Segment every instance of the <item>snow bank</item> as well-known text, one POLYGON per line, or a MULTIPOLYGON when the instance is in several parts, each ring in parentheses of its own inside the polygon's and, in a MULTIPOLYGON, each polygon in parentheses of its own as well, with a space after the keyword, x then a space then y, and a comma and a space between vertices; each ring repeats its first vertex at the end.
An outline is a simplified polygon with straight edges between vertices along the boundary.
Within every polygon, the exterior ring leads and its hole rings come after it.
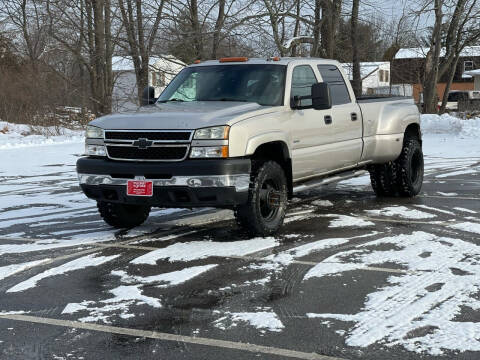
POLYGON ((478 117, 464 120, 449 114, 438 115, 434 114, 425 114, 421 116, 421 122, 422 132, 425 134, 445 134, 456 135, 462 137, 466 137, 475 138, 480 137, 480 118, 478 117))
POLYGON ((47 127, 33 126, 22 124, 16 124, 0 121, 0 149, 16 148, 33 146, 54 144, 76 142, 82 142, 84 139, 84 130, 73 130, 61 127, 47 127))

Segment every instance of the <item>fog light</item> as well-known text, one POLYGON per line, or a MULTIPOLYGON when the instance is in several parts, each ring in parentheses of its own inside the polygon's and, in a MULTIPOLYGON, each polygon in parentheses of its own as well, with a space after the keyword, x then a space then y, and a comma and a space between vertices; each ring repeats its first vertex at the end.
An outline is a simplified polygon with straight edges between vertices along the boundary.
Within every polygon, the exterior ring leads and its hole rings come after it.
POLYGON ((106 151, 105 146, 101 145, 86 145, 85 150, 85 154, 91 156, 106 156, 106 151))

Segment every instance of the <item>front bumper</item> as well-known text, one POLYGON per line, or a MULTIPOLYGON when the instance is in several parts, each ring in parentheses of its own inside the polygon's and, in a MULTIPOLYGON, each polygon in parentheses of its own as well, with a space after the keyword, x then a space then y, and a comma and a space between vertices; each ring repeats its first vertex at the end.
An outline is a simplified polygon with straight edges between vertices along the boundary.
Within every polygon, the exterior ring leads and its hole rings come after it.
POLYGON ((231 208, 247 202, 251 164, 250 159, 189 160, 173 163, 163 163, 123 162, 91 158, 82 158, 77 161, 77 170, 81 188, 88 197, 100 201, 104 201, 137 204, 145 204, 161 207, 202 207, 207 206, 231 208), (144 179, 153 181, 153 197, 128 196, 126 193, 127 183, 129 179, 144 179))

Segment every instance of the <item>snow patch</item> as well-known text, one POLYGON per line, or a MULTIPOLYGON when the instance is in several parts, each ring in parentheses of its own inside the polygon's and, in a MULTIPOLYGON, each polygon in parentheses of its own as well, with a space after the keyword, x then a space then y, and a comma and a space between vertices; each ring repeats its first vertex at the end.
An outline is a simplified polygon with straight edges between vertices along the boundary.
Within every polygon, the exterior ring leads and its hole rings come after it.
POLYGON ((372 210, 364 210, 368 213, 372 215, 377 215, 391 217, 399 217, 407 219, 427 219, 436 217, 436 215, 428 213, 413 209, 410 209, 404 206, 392 206, 390 207, 386 207, 382 209, 372 210))
POLYGON ((165 248, 155 250, 132 260, 131 264, 143 264, 156 265, 156 261, 167 259, 171 262, 178 261, 189 261, 207 258, 213 256, 227 257, 228 256, 243 256, 252 253, 271 248, 278 245, 279 241, 272 237, 266 238, 256 238, 248 240, 229 242, 197 241, 182 243, 176 243, 165 248))
POLYGON ((36 275, 14 286, 5 292, 17 292, 26 290, 35 287, 40 280, 50 277, 63 274, 85 268, 87 267, 98 266, 114 259, 121 255, 103 256, 96 257, 97 253, 95 254, 91 254, 74 260, 66 263, 54 268, 49 269, 42 273, 36 275))
POLYGON ((214 322, 214 326, 223 330, 238 326, 239 323, 246 323, 250 326, 254 327, 264 334, 266 331, 277 332, 281 332, 284 328, 283 324, 278 317, 276 313, 269 311, 261 311, 259 312, 225 312, 225 316, 218 319, 214 322))
POLYGON ((0 267, 0 280, 2 280, 17 273, 21 272, 30 268, 33 267, 40 265, 46 262, 50 261, 49 257, 46 259, 34 261, 18 264, 7 265, 7 266, 0 267))
POLYGON ((324 276, 339 275, 343 272, 386 263, 397 263, 410 271, 403 274, 393 275, 387 278, 387 284, 367 296, 366 301, 361 310, 355 314, 306 314, 311 318, 324 318, 356 323, 347 331, 346 344, 350 346, 366 347, 380 341, 387 346, 403 345, 408 350, 420 353, 427 352, 433 355, 442 355, 445 350, 458 351, 480 351, 480 323, 466 322, 454 320, 466 309, 480 310, 480 301, 475 297, 480 290, 478 279, 480 275, 480 246, 458 239, 443 237, 423 232, 415 232, 409 235, 401 235, 379 239, 333 255, 318 264, 305 275, 305 280, 324 276), (394 250, 377 250, 379 245, 392 245, 394 250))
POLYGON ((464 231, 473 233, 480 234, 480 223, 467 222, 463 222, 457 224, 449 225, 449 227, 454 229, 464 231))
POLYGON ((373 222, 361 219, 357 217, 345 215, 329 214, 323 216, 328 217, 336 217, 336 219, 330 222, 329 226, 330 228, 351 227, 363 227, 372 226, 376 225, 373 222))
POLYGON ((160 283, 166 283, 157 286, 160 287, 166 287, 180 284, 190 280, 216 267, 218 264, 209 264, 211 265, 197 266, 191 267, 180 270, 162 274, 145 277, 128 275, 125 271, 121 270, 116 271, 112 271, 111 274, 116 276, 120 276, 123 283, 139 283, 143 284, 160 283))

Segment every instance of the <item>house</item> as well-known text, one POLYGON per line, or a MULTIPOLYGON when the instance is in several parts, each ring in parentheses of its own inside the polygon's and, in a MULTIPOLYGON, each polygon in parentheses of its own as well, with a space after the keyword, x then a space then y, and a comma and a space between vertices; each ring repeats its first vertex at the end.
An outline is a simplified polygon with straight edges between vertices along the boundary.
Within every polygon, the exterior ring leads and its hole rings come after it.
MULTIPOLYGON (((390 62, 360 62, 360 73, 362 80, 362 93, 367 95, 378 94, 380 95, 385 94, 385 95, 392 94, 406 96, 411 96, 411 86, 402 87, 398 86, 391 87, 391 76, 390 62)), ((343 63, 342 65, 350 81, 353 81, 353 67, 352 63, 343 63)))
MULTIPOLYGON (((429 48, 402 48, 396 54, 391 64, 391 78, 392 84, 410 84, 413 88, 413 96, 417 103, 422 101, 422 83, 424 75, 425 58, 429 48)), ((450 90, 474 90, 474 82, 472 77, 465 74, 465 72, 480 68, 480 46, 468 46, 461 52, 450 90)), ((449 74, 445 73, 439 80, 437 87, 437 96, 442 100, 449 74)), ((440 56, 444 56, 446 49, 442 49, 440 56)))
MULTIPOLYGON (((112 59, 112 68, 114 79, 114 86, 112 94, 112 110, 115 112, 133 110, 138 107, 138 99, 136 78, 133 61, 130 56, 114 56, 112 59)), ((186 66, 183 62, 170 55, 164 56, 151 56, 149 59, 149 64, 148 85, 155 87, 155 96, 158 97, 168 84, 176 75, 176 74, 186 66)))

